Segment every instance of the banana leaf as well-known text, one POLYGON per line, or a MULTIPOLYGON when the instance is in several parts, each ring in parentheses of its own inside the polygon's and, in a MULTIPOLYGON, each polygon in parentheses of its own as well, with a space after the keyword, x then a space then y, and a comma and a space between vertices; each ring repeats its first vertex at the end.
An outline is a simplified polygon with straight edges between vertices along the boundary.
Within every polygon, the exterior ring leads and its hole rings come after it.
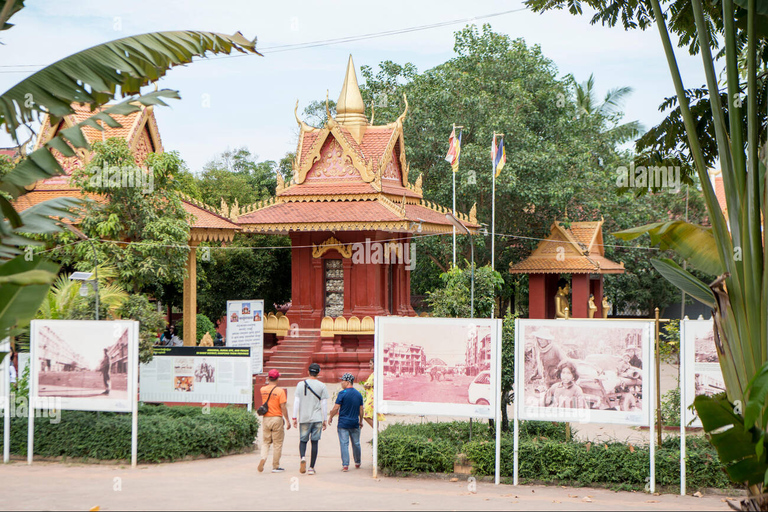
POLYGON ((195 31, 168 31, 131 36, 95 46, 64 58, 37 72, 17 84, 0 96, 0 121, 15 140, 18 126, 36 120, 40 112, 48 112, 54 117, 54 121, 73 113, 72 103, 88 104, 94 109, 108 102, 118 94, 123 97, 138 94, 142 87, 163 77, 169 69, 175 66, 192 62, 193 58, 208 53, 230 53, 234 51, 261 55, 255 50, 255 41, 250 41, 238 32, 232 35, 195 31))
POLYGON ((31 261, 27 261, 24 256, 18 256, 0 266, 0 278, 5 278, 22 275, 26 273, 34 271, 35 279, 28 284, 23 285, 18 283, 9 282, 4 284, 0 282, 0 339, 4 338, 8 329, 15 325, 23 325, 30 321, 34 316, 45 297, 51 284, 55 278, 59 268, 57 264, 36 256, 31 261), (42 273, 48 273, 48 279, 41 279, 42 273))
POLYGON ((711 289, 705 284, 678 265, 672 259, 652 259, 651 262, 655 269, 665 278, 673 284, 703 304, 713 309, 715 308, 715 297, 711 289))
POLYGON ((694 401, 694 406, 712 445, 716 448, 720 460, 724 465, 729 476, 734 482, 754 485, 763 484, 768 467, 766 463, 765 432, 755 427, 746 428, 743 418, 734 412, 734 405, 728 401, 724 393, 711 397, 704 395, 697 396, 694 401))
POLYGON ((716 276, 721 275, 724 271, 721 263, 712 229, 679 220, 678 221, 662 222, 650 224, 617 232, 613 235, 625 240, 631 240, 647 233, 650 237, 652 245, 658 245, 661 250, 672 250, 700 271, 716 276))

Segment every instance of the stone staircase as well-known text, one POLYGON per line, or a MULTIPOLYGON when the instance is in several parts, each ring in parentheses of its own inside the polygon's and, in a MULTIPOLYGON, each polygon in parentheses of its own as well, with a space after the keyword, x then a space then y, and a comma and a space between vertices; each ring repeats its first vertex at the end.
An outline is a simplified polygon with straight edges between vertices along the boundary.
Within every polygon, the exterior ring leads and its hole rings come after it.
POLYGON ((280 382, 281 387, 294 386, 307 377, 307 369, 312 359, 313 354, 318 350, 321 343, 320 329, 301 329, 298 335, 279 340, 277 345, 272 350, 272 355, 263 367, 265 373, 272 369, 276 369, 281 373, 280 382))

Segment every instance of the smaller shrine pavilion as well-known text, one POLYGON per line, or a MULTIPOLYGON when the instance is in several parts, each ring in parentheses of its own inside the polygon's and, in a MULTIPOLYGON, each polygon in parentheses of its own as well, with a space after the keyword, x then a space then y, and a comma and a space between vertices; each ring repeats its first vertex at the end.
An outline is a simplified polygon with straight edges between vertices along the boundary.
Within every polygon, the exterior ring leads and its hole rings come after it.
POLYGON ((603 219, 596 222, 572 222, 567 224, 559 221, 552 223, 550 236, 541 242, 528 258, 518 263, 510 265, 510 274, 529 274, 529 318, 548 319, 555 319, 555 297, 558 291, 558 282, 563 275, 571 275, 570 285, 572 292, 569 310, 570 316, 576 318, 588 318, 590 294, 594 296, 594 304, 597 308, 595 317, 602 317, 603 274, 620 274, 624 272, 624 265, 610 260, 605 257, 602 229, 603 219))

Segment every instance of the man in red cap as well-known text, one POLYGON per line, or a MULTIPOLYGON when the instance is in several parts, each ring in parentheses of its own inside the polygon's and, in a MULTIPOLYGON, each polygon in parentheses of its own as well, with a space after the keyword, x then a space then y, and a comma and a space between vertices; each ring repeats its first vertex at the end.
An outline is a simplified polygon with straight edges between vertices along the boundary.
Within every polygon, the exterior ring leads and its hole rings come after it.
POLYGON ((269 451, 269 447, 273 444, 273 473, 279 473, 285 471, 279 464, 285 435, 284 426, 289 430, 291 427, 286 405, 287 399, 286 391, 278 386, 280 374, 275 368, 268 372, 268 383, 261 388, 262 402, 268 405, 268 411, 263 417, 262 423, 263 437, 261 449, 261 459, 258 466, 258 472, 263 471, 269 451))

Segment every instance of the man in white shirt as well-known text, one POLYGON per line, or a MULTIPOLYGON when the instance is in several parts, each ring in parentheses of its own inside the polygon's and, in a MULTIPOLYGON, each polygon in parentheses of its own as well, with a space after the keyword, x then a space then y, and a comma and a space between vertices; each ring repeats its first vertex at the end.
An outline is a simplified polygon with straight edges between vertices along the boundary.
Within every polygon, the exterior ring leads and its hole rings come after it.
POLYGON ((293 428, 299 428, 300 434, 300 472, 315 475, 314 467, 317 459, 319 441, 321 437, 321 432, 327 428, 327 402, 329 395, 326 385, 317 379, 320 369, 319 364, 313 363, 308 367, 309 378, 297 384, 293 412, 293 428), (309 471, 306 468, 306 446, 311 440, 311 454, 309 471))

